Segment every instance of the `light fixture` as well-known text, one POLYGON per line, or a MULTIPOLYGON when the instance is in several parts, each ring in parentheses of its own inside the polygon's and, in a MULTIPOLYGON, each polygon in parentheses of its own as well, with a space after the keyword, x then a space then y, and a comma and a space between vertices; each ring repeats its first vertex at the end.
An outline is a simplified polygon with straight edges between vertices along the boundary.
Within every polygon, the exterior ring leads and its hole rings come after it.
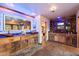
POLYGON ((60 19, 62 17, 58 16, 57 18, 60 19))
POLYGON ((7 7, 8 6, 14 7, 14 4, 12 3, 6 3, 7 7))
POLYGON ((32 16, 36 16, 36 14, 32 12, 31 14, 32 16))
POLYGON ((57 8, 56 6, 52 6, 50 9, 51 12, 55 12, 57 8))

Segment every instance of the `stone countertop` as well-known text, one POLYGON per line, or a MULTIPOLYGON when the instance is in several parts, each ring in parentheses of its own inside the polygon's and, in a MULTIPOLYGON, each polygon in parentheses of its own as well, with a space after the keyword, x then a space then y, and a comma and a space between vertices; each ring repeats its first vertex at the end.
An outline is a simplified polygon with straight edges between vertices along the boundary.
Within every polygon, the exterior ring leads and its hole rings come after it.
POLYGON ((33 33, 35 34, 0 34, 0 38, 5 38, 18 36, 28 36, 33 35, 38 33, 33 33))

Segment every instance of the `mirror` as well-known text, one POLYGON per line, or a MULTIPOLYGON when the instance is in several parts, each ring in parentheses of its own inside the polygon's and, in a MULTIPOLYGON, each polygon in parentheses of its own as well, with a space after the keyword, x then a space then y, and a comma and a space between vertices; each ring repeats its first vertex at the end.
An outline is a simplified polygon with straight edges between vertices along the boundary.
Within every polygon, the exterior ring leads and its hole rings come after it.
POLYGON ((14 30, 23 30, 21 29, 26 30, 30 30, 31 28, 31 22, 26 20, 20 19, 15 18, 10 16, 5 16, 5 25, 4 29, 7 31, 14 30), (23 27, 24 27, 24 28, 23 29, 23 27))

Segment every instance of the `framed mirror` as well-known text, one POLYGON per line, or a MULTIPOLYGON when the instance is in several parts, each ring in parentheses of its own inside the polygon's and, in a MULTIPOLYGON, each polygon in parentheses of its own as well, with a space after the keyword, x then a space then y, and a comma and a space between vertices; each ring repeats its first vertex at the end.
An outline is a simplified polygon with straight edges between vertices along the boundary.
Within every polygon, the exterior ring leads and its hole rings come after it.
POLYGON ((26 30, 30 30, 31 28, 31 22, 26 20, 16 18, 11 16, 6 16, 5 14, 5 24, 3 25, 5 25, 4 29, 5 31, 16 30, 22 30, 22 29, 26 30), (23 27, 24 27, 24 28, 23 29, 23 27))

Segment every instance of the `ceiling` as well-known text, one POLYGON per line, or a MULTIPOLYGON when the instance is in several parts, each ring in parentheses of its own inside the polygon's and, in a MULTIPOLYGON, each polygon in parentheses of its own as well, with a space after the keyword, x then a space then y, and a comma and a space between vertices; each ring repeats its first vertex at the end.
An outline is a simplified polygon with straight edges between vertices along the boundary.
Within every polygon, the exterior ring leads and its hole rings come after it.
POLYGON ((34 13, 37 15, 42 15, 48 18, 49 19, 53 19, 59 16, 63 17, 70 16, 76 14, 78 9, 79 9, 79 3, 20 3, 8 4, 8 5, 4 3, 5 4, 1 3, 3 4, 0 3, 0 5, 1 5, 14 9, 18 10, 30 15, 34 15, 34 13), (56 6, 56 8, 55 12, 51 12, 50 9, 52 6, 56 6))
POLYGON ((77 13, 77 11, 79 8, 79 4, 77 3, 26 3, 21 5, 25 5, 25 9, 27 7, 30 11, 35 12, 37 14, 43 15, 44 16, 50 19, 53 19, 57 17, 58 16, 62 16, 62 17, 66 16, 64 17, 72 15, 77 13), (51 6, 56 6, 56 8, 57 8, 55 12, 51 12, 50 10, 51 6))

